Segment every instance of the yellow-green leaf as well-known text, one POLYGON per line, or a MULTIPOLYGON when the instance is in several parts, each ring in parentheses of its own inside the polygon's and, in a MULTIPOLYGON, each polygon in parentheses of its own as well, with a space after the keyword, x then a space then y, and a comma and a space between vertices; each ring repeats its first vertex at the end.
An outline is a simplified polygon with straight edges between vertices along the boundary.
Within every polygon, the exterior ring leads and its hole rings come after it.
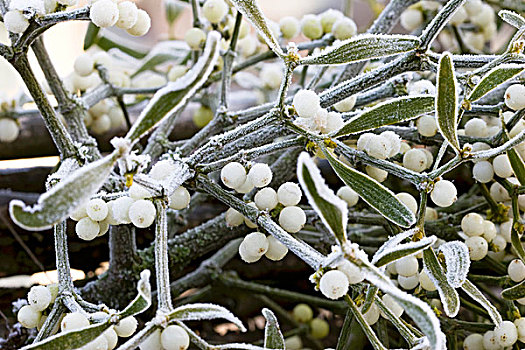
POLYGON ((457 132, 458 120, 457 83, 451 55, 448 53, 444 53, 441 57, 439 63, 437 81, 436 111, 439 131, 448 143, 458 152, 460 151, 460 147, 457 132))
POLYGON ((469 95, 467 100, 472 102, 479 99, 503 83, 511 79, 515 76, 522 72, 525 68, 525 66, 521 65, 511 64, 505 64, 497 67, 488 72, 475 87, 469 95))
POLYGON ((264 349, 280 349, 285 350, 285 345, 284 338, 281 332, 277 319, 272 311, 266 308, 261 311, 266 320, 264 342, 264 349))

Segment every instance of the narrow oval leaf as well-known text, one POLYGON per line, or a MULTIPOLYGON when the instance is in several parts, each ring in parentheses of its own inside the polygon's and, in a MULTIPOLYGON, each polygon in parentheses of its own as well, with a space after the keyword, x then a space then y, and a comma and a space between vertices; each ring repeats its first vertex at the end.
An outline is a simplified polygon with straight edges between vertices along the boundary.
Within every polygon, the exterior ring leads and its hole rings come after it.
POLYGON ((437 114, 438 128, 441 134, 458 153, 460 149, 457 133, 458 120, 457 83, 451 56, 448 52, 442 55, 439 61, 437 80, 437 92, 435 109, 437 114))
POLYGON ((186 44, 182 42, 178 41, 163 41, 156 45, 148 54, 142 61, 140 67, 133 73, 132 77, 136 76, 140 73, 144 71, 150 70, 163 63, 170 61, 177 63, 181 62, 188 55, 189 51, 186 44))
POLYGON ((386 101, 377 105, 354 117, 345 123, 341 129, 335 135, 336 137, 346 135, 358 133, 380 127, 410 120, 415 118, 423 114, 434 111, 435 105, 435 100, 434 96, 426 95, 421 95, 417 96, 406 96, 386 101))
POLYGON ((466 281, 470 266, 470 257, 468 248, 465 243, 458 241, 452 241, 443 244, 439 247, 439 251, 444 254, 446 266, 446 278, 449 284, 454 288, 458 288, 462 286, 465 281, 466 281))
POLYGON ((151 305, 152 298, 151 295, 151 288, 149 280, 150 276, 150 270, 143 270, 140 275, 140 280, 138 281, 137 288, 138 293, 134 300, 128 305, 125 309, 118 313, 119 319, 123 319, 127 317, 139 314, 143 312, 148 309, 151 305))
POLYGON ((350 310, 357 321, 361 327, 367 339, 372 346, 374 350, 387 350, 382 343, 364 317, 362 312, 357 306, 353 300, 348 296, 346 296, 346 300, 350 310))
POLYGON ((100 30, 100 27, 99 27, 95 25, 91 22, 89 22, 87 30, 85 35, 83 48, 84 50, 88 50, 92 45, 96 43, 97 37, 100 30))
POLYGON ((522 298, 525 297, 525 281, 520 282, 520 283, 508 288, 504 289, 501 293, 501 294, 504 299, 511 300, 517 300, 522 298))
POLYGON ((446 344, 446 338, 441 330, 439 320, 428 304, 413 296, 401 290, 393 284, 390 278, 380 271, 377 267, 366 261, 362 261, 362 270, 365 271, 365 279, 386 293, 391 295, 404 309, 427 338, 431 349, 444 349, 446 344))
POLYGON ((262 11, 259 7, 256 0, 231 0, 231 1, 238 11, 245 17, 246 17, 255 28, 260 36, 264 39, 266 43, 274 53, 283 58, 284 54, 274 34, 269 27, 265 16, 262 11))
POLYGON ((450 317, 455 317, 459 311, 460 305, 460 300, 457 292, 448 282, 445 273, 432 248, 426 249, 423 254, 424 258, 424 269, 437 288, 445 313, 450 317))
POLYGON ((383 255, 384 251, 392 249, 398 245, 405 240, 412 237, 416 233, 420 230, 418 228, 415 228, 405 231, 391 237, 376 251, 371 260, 372 264, 376 263, 378 258, 376 257, 383 255))
POLYGON ((262 309, 262 313, 266 320, 264 342, 264 349, 285 349, 285 345, 284 338, 281 332, 277 319, 272 311, 266 308, 262 309))
POLYGON ((335 44, 316 54, 301 59, 300 63, 306 65, 335 65, 366 60, 394 55, 414 50, 419 46, 420 42, 418 37, 406 35, 363 34, 335 44))
POLYGON ((522 16, 515 12, 508 10, 501 10, 498 14, 504 21, 518 29, 519 29, 525 26, 525 20, 522 16))
POLYGON ((368 204, 376 210, 387 219, 402 227, 409 227, 415 223, 415 215, 388 189, 375 180, 360 172, 348 166, 340 161, 323 146, 322 149, 330 164, 338 176, 344 183, 350 187, 368 204))
POLYGON ((85 202, 100 189, 111 172, 117 160, 120 156, 119 151, 115 150, 114 152, 105 157, 78 169, 65 177, 62 181, 40 196, 36 204, 32 206, 28 206, 23 202, 19 200, 11 200, 9 207, 9 211, 12 219, 19 226, 27 230, 34 231, 38 231, 48 229, 67 218, 74 209, 85 202))
POLYGON ((374 255, 374 259, 371 261, 378 267, 380 267, 407 256, 416 254, 420 252, 433 245, 436 241, 438 237, 432 236, 428 237, 425 237, 418 241, 401 244, 389 249, 383 251, 379 254, 374 255))
POLYGON ((516 177, 520 183, 521 185, 525 185, 525 165, 521 157, 516 151, 515 149, 511 148, 510 147, 507 151, 507 155, 512 168, 516 177))
POLYGON ((241 331, 245 332, 246 329, 240 320, 231 313, 230 311, 223 307, 218 305, 207 303, 196 303, 194 304, 189 304, 178 307, 168 314, 168 318, 171 320, 185 321, 198 320, 206 320, 222 318, 231 322, 237 326, 241 331))
POLYGON ((140 115, 125 137, 133 143, 136 142, 143 136, 149 132, 166 117, 178 111, 197 91, 206 81, 213 69, 219 55, 219 50, 220 34, 212 30, 208 35, 204 52, 192 69, 183 76, 175 81, 168 84, 154 95, 140 115))
POLYGON ((472 102, 479 99, 505 82, 511 79, 520 73, 525 69, 525 66, 522 66, 514 64, 505 64, 497 67, 488 72, 475 87, 469 95, 467 100, 472 102))
POLYGON ((496 327, 500 326, 503 320, 500 314, 497 309, 482 293, 473 283, 466 279, 460 288, 469 295, 473 299, 481 305, 488 313, 496 327))
POLYGON ((363 313, 367 313, 370 308, 373 304, 376 298, 377 293, 379 289, 375 286, 371 285, 369 285, 367 290, 366 292, 365 299, 361 308, 361 312, 363 313))
POLYGON ((307 153, 303 152, 298 159, 297 174, 299 182, 305 193, 309 203, 320 217, 322 221, 328 229, 335 237, 341 245, 347 241, 346 231, 348 218, 348 211, 347 204, 333 193, 333 192, 326 184, 319 170, 313 161, 307 153))

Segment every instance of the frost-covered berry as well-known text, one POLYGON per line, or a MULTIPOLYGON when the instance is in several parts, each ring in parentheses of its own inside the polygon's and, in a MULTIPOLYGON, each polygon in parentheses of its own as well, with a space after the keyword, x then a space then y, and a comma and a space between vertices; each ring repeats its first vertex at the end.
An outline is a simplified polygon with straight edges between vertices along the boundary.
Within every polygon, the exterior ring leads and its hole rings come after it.
POLYGON ((128 213, 131 223, 137 227, 141 228, 145 228, 150 226, 154 222, 156 214, 156 210, 154 205, 151 201, 142 199, 136 201, 129 207, 129 211, 128 213))
POLYGON ((310 39, 316 39, 320 38, 323 34, 323 29, 319 18, 315 15, 311 14, 307 14, 302 18, 301 23, 301 30, 304 36, 310 39))
POLYGON ((9 32, 16 33, 22 33, 26 30, 29 25, 28 19, 24 16, 22 12, 17 10, 12 10, 5 13, 3 19, 6 28, 9 32))
POLYGON ((38 326, 41 316, 41 312, 35 309, 31 306, 30 305, 26 305, 21 308, 20 309, 17 314, 17 319, 20 324, 22 324, 23 327, 28 328, 34 328, 38 326))
POLYGON ((286 182, 281 185, 278 189, 277 194, 277 198, 279 202, 285 206, 292 206, 297 205, 300 201, 302 196, 302 192, 298 184, 290 182, 286 182))
POLYGON ((509 321, 503 321, 500 326, 495 328, 494 333, 496 340, 500 346, 505 347, 509 347, 513 345, 518 339, 518 334, 517 329, 513 322, 509 321))
POLYGON ((164 329, 161 333, 161 344, 163 349, 168 350, 185 350, 188 348, 190 340, 188 335, 186 331, 181 327, 177 325, 170 325, 164 329))
POLYGON ((100 227, 98 223, 90 218, 86 217, 78 221, 75 226, 75 231, 78 237, 84 240, 88 241, 92 240, 97 237, 100 231, 100 227))
POLYGON ((269 245, 268 240, 264 234, 259 232, 253 232, 244 237, 243 241, 245 245, 246 253, 253 256, 258 256, 260 257, 265 254, 268 249, 269 245))
POLYGON ((513 170, 509 160, 506 154, 501 154, 494 158, 492 163, 494 172, 497 176, 504 178, 507 178, 512 176, 513 174, 513 170))
POLYGON ((340 113, 334 112, 329 112, 326 116, 326 125, 320 130, 324 133, 327 134, 335 132, 342 128, 344 124, 344 121, 340 113))
POLYGON ((176 210, 180 210, 185 208, 189 205, 191 197, 187 189, 183 186, 179 186, 169 197, 170 201, 169 207, 176 210))
POLYGON ((457 189, 451 181, 445 180, 440 180, 434 184, 434 187, 431 193, 431 199, 437 206, 442 207, 447 207, 453 204, 457 199, 457 189))
POLYGON ((278 65, 274 64, 264 64, 260 72, 260 77, 263 84, 265 88, 272 89, 278 89, 284 76, 282 68, 278 65))
POLYGON ((342 262, 337 265, 337 269, 342 272, 344 273, 348 280, 349 284, 354 284, 362 282, 364 279, 364 275, 359 267, 356 265, 347 260, 343 260, 342 262))
POLYGON ((419 278, 418 274, 413 274, 415 275, 408 276, 398 275, 397 279, 399 284, 403 289, 407 290, 411 290, 417 287, 419 283, 419 278))
POLYGON ((416 172, 420 172, 424 170, 428 167, 426 154, 421 149, 413 148, 405 153, 403 157, 403 166, 407 168, 416 172))
POLYGON ((387 159, 391 152, 391 145, 390 141, 386 138, 379 135, 372 134, 365 150, 369 156, 379 159, 387 159))
POLYGON ((90 18, 93 23, 97 26, 103 28, 109 27, 114 25, 118 21, 119 15, 119 10, 117 4, 111 0, 99 0, 92 4, 90 10, 90 18))
POLYGON ((306 215, 304 211, 300 207, 294 206, 288 206, 283 209, 280 213, 279 218, 279 223, 282 228, 286 231, 292 233, 296 233, 302 229, 306 222, 306 215))
POLYGON ((302 323, 306 323, 312 320, 313 318, 313 311, 309 305, 302 303, 301 304, 297 304, 292 311, 293 317, 296 321, 302 323))
POLYGON ((232 208, 230 208, 226 211, 225 215, 225 219, 227 227, 233 227, 240 226, 244 221, 244 217, 241 213, 236 210, 232 208))
POLYGON ((356 35, 357 31, 357 27, 354 21, 347 17, 343 17, 335 22, 332 27, 332 32, 335 38, 339 40, 345 40, 350 38, 355 35, 356 35))
POLYGON ((401 140, 399 136, 395 132, 391 131, 385 131, 380 134, 380 136, 386 139, 390 142, 390 152, 388 156, 388 157, 392 157, 399 153, 400 152, 401 144, 401 140))
POLYGON ((417 9, 411 9, 409 8, 402 13, 400 17, 400 22, 403 28, 404 28, 409 31, 413 31, 420 27, 423 22, 423 15, 421 11, 417 9))
POLYGON ((298 115, 303 118, 313 118, 320 107, 320 99, 318 95, 314 91, 310 90, 303 90, 298 91, 295 95, 293 99, 293 105, 298 115))
POLYGON ((357 150, 360 151, 366 151, 368 147, 368 146, 372 140, 376 135, 372 133, 364 133, 359 136, 357 143, 357 150))
POLYGON ((155 350, 162 349, 161 340, 161 331, 157 328, 153 333, 148 336, 139 346, 139 350, 155 350))
POLYGON ((474 237, 469 237, 464 241, 467 246, 469 251, 470 259, 476 261, 483 259, 487 255, 488 249, 488 244, 486 240, 482 237, 478 236, 472 236, 474 237))
POLYGON ((428 291, 433 291, 437 290, 437 288, 434 283, 430 278, 427 273, 424 270, 419 273, 419 282, 422 288, 428 291))
POLYGON ((277 206, 278 202, 277 195, 276 191, 269 187, 267 187, 258 191, 255 196, 254 201, 258 209, 263 210, 272 210, 277 206))
POLYGON ((525 108, 525 86, 520 84, 513 84, 507 88, 504 95, 505 99, 505 104, 511 109, 516 111, 525 108))
POLYGON ((525 279, 525 264, 520 260, 522 259, 514 259, 509 263, 507 271, 510 278, 512 280, 519 283, 525 279))
POLYGON ((469 213, 463 217, 461 223, 461 227, 464 233, 469 236, 481 236, 484 231, 484 220, 482 216, 476 213, 469 213))
POLYGON ((310 327, 310 335, 315 339, 322 339, 328 336, 330 330, 328 322, 324 320, 319 318, 314 318, 316 319, 311 320, 309 325, 310 327))
POLYGON ((222 21, 228 12, 228 5, 222 0, 206 0, 202 8, 202 12, 205 18, 211 23, 216 24, 222 21))
POLYGON ((147 12, 141 9, 140 8, 137 12, 137 19, 135 23, 132 27, 127 30, 127 33, 134 36, 142 36, 146 34, 149 30, 151 26, 151 19, 147 12))
POLYGON ((285 257, 288 252, 288 248, 273 236, 269 235, 268 237, 267 235, 268 245, 268 249, 265 254, 265 256, 269 259, 273 261, 277 261, 281 260, 285 257))
POLYGON ((0 142, 10 143, 17 139, 19 134, 19 127, 17 123, 13 119, 7 118, 0 118, 0 142))
POLYGON ((475 118, 468 120, 464 127, 465 131, 465 135, 473 137, 486 137, 488 133, 487 126, 486 122, 483 119, 479 118, 475 118))
POLYGON ((477 333, 473 333, 466 337, 463 342, 463 349, 466 350, 482 350, 484 349, 483 342, 483 335, 477 333))
POLYGON ((497 340, 496 336, 494 331, 487 331, 483 336, 483 344, 484 350, 501 350, 502 348, 497 340))
POLYGON ((65 332, 72 330, 83 328, 89 326, 89 322, 88 318, 81 313, 79 312, 74 312, 66 315, 62 320, 60 326, 61 324, 61 329, 64 333, 65 332))
POLYGON ((407 256, 400 259, 396 260, 395 264, 396 270, 398 274, 406 277, 414 275, 418 273, 419 268, 419 264, 418 259, 414 256, 407 256))
POLYGON ((29 305, 39 311, 42 311, 48 307, 51 302, 52 297, 50 291, 44 286, 35 286, 30 289, 27 300, 28 298, 29 305))
POLYGON ((122 29, 129 29, 134 26, 137 21, 138 15, 138 9, 136 5, 131 1, 123 1, 118 3, 119 17, 116 26, 122 29))
POLYGON ((134 202, 133 198, 127 196, 123 196, 116 199, 112 207, 113 217, 114 215, 115 220, 122 224, 127 224, 131 223, 129 216, 129 209, 134 202))
POLYGON ((403 192, 396 194, 396 198, 400 201, 411 211, 415 214, 417 213, 418 208, 418 204, 416 200, 413 196, 408 193, 404 192, 403 192))
POLYGON ((78 221, 83 218, 87 216, 86 208, 86 204, 82 204, 75 209, 73 213, 70 214, 70 218, 75 221, 78 221))
MULTIPOLYGON (((382 300, 385 305, 395 316, 399 317, 403 314, 404 310, 402 306, 390 295, 389 294, 385 294, 384 296, 383 294, 382 300)), ((387 318, 386 315, 381 312, 381 315, 385 318, 387 318)))
POLYGON ((89 217, 93 220, 96 221, 100 221, 104 220, 107 216, 108 212, 108 208, 106 203, 103 199, 97 198, 96 198, 89 201, 86 206, 86 212, 89 217))
POLYGON ((494 175, 494 171, 493 166, 490 162, 485 160, 486 161, 480 161, 474 164, 472 171, 473 177, 473 178, 481 183, 487 183, 493 180, 494 175))
POLYGON ((437 127, 437 123, 435 117, 432 115, 424 115, 418 119, 416 124, 419 134, 425 137, 432 137, 436 135, 438 129, 437 127))
POLYGON ((279 22, 279 25, 282 36, 286 39, 290 39, 293 38, 299 34, 300 29, 300 25, 299 20, 298 21, 295 17, 289 16, 288 16, 281 18, 279 22))
POLYGON ((264 187, 270 184, 273 176, 272 171, 268 165, 264 163, 255 163, 250 169, 247 175, 247 177, 249 180, 255 187, 260 188, 264 187))
POLYGON ((348 186, 343 186, 336 192, 337 196, 346 202, 349 207, 356 205, 359 199, 359 195, 352 189, 348 186))
POLYGON ((137 328, 138 322, 135 317, 131 316, 130 316, 120 320, 115 326, 114 324, 114 329, 118 336, 121 337, 128 337, 132 335, 136 330, 137 328))
POLYGON ((497 229, 494 223, 488 220, 484 220, 483 223, 483 232, 482 236, 488 241, 486 242, 491 242, 497 235, 497 229))
POLYGON ((338 20, 344 17, 344 15, 341 11, 332 9, 328 9, 319 15, 322 27, 323 27, 323 31, 326 33, 330 33, 332 30, 334 23, 338 20))
POLYGON ((157 162, 154 164, 149 173, 149 177, 150 176, 154 179, 160 181, 166 178, 176 171, 176 167, 172 161, 170 160, 165 159, 157 162))
POLYGON ((243 165, 237 162, 231 162, 222 168, 221 173, 221 179, 224 185, 229 188, 236 188, 242 186, 246 180, 247 176, 246 171, 243 165))
POLYGON ((93 73, 95 63, 91 55, 86 53, 84 53, 79 56, 76 59, 74 63, 74 69, 77 74, 84 77, 89 75, 93 73))
POLYGON ((380 310, 378 306, 374 303, 373 303, 367 312, 363 314, 363 316, 367 324, 371 325, 371 326, 375 324, 379 320, 380 314, 380 310))
POLYGON ((354 107, 356 103, 357 98, 356 94, 346 98, 334 104, 334 108, 339 112, 347 112, 351 111, 354 107))
POLYGON ((345 295, 348 291, 349 287, 349 283, 347 278, 345 274, 338 270, 332 270, 327 272, 321 277, 319 285, 320 290, 323 294, 325 296, 330 299, 338 299, 345 295))

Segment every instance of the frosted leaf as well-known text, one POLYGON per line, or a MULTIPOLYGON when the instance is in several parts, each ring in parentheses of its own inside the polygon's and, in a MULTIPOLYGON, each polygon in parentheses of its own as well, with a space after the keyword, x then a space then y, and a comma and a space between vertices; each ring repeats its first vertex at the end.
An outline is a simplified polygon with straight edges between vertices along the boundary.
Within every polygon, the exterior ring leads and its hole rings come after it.
POLYGON ((169 159, 173 164, 174 170, 170 174, 170 175, 165 178, 160 182, 167 191, 167 195, 169 196, 179 187, 187 180, 194 176, 194 171, 183 161, 179 159, 169 159))
POLYGON ((300 60, 300 64, 310 65, 314 64, 327 65, 335 65, 348 63, 394 55, 414 50, 419 46, 420 42, 418 37, 407 35, 362 34, 337 43, 316 54, 306 57, 300 60))
POLYGON ((222 318, 231 322, 237 326, 242 331, 245 333, 246 329, 240 320, 231 313, 230 311, 223 307, 218 305, 207 303, 197 303, 193 304, 188 304, 176 308, 167 315, 170 320, 188 321, 195 320, 206 320, 222 318))
POLYGON ((376 266, 380 267, 402 258, 408 256, 414 255, 431 246, 436 242, 437 238, 438 237, 433 236, 429 237, 425 237, 418 241, 399 244, 393 247, 385 249, 379 254, 375 254, 373 262, 376 266))
POLYGON ((50 228, 55 224, 67 218, 77 207, 85 202, 99 190, 106 180, 120 155, 116 150, 114 152, 103 158, 87 165, 75 171, 49 190, 40 196, 36 204, 31 207, 19 200, 13 200, 10 202, 9 211, 14 222, 21 227, 27 230, 35 231, 44 230, 50 228))
POLYGON ((182 41, 170 40, 165 40, 167 41, 162 41, 154 46, 148 54, 141 60, 139 68, 134 72, 133 77, 144 71, 150 70, 158 65, 168 61, 178 63, 182 61, 186 57, 188 53, 188 49, 186 44, 182 41))
POLYGON ((457 292, 448 282, 444 271, 432 248, 430 248, 424 251, 424 270, 436 287, 446 315, 450 317, 455 317, 459 311, 460 305, 460 300, 457 292))
POLYGON ((406 239, 412 237, 415 233, 419 232, 417 228, 413 228, 406 231, 404 231, 396 235, 389 238, 376 252, 372 258, 371 262, 374 264, 378 261, 377 256, 379 256, 383 254, 383 252, 392 249, 406 239))
POLYGON ((146 269, 140 273, 140 279, 137 285, 137 291, 138 293, 134 300, 123 310, 117 314, 120 320, 121 319, 141 313, 148 309, 151 305, 152 298, 151 291, 151 286, 149 281, 150 275, 150 271, 146 269))
POLYGON ((78 162, 73 158, 66 158, 61 162, 60 166, 56 172, 49 175, 46 181, 46 186, 53 186, 55 183, 60 181, 73 172, 79 168, 78 162))
POLYGON ((465 243, 458 241, 452 241, 442 244, 438 249, 438 251, 442 252, 445 258, 446 266, 446 278, 448 282, 452 287, 456 288, 460 287, 466 280, 470 265, 470 258, 468 248, 465 243))
POLYGON ((494 324, 498 327, 503 321, 501 316, 497 309, 483 294, 477 287, 468 280, 465 280, 461 287, 463 291, 467 293, 470 297, 478 303, 488 312, 491 319, 494 324))
POLYGON ((525 68, 525 66, 521 65, 513 64, 505 64, 497 67, 488 72, 474 88, 466 99, 471 102, 479 99, 505 82, 511 79, 522 72, 525 68))
POLYGON ((285 349, 285 343, 284 338, 281 332, 277 319, 272 311, 266 308, 262 308, 262 313, 266 320, 264 340, 264 349, 285 349))
POLYGON ((333 192, 326 184, 319 170, 311 158, 307 153, 303 152, 298 159, 297 172, 297 176, 309 203, 319 216, 324 224, 328 229, 336 238, 341 245, 347 241, 346 231, 348 218, 348 211, 347 204, 333 193, 333 192))
POLYGON ((436 88, 437 86, 437 94, 435 102, 436 103, 435 108, 437 116, 438 126, 438 130, 448 143, 453 147, 456 152, 460 151, 459 139, 457 135, 458 119, 458 103, 457 82, 451 55, 447 52, 441 56, 439 63, 436 88))
POLYGON ((500 10, 498 14, 504 21, 518 29, 519 29, 525 26, 525 20, 522 16, 515 12, 508 10, 500 10))
POLYGON ((196 64, 184 75, 175 81, 169 83, 155 94, 141 113, 137 120, 127 134, 125 138, 129 140, 135 144, 141 137, 148 133, 166 117, 180 110, 186 103, 207 80, 213 70, 219 55, 219 45, 221 37, 218 32, 212 31, 208 35, 204 52, 200 57, 196 64))

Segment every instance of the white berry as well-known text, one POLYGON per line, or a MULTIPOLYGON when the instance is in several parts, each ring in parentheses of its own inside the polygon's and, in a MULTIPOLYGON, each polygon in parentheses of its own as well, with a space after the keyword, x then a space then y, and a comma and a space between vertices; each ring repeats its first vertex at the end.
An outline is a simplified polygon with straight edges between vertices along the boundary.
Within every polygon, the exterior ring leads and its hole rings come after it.
POLYGON ((300 201, 302 196, 302 192, 298 184, 290 182, 286 182, 281 185, 278 189, 277 194, 277 198, 280 203, 285 206, 292 206, 297 205, 300 201))
POLYGON ((149 173, 149 176, 156 180, 161 181, 165 179, 178 169, 176 168, 175 164, 170 160, 166 159, 157 162, 153 165, 149 173))
POLYGON ((74 63, 74 69, 77 74, 81 76, 88 76, 93 73, 95 63, 91 55, 86 53, 84 53, 79 56, 76 59, 74 63))
POLYGON ((373 134, 370 139, 365 150, 369 156, 379 159, 387 159, 391 152, 391 145, 390 141, 386 138, 379 135, 373 134))
POLYGON ((131 205, 128 213, 130 220, 136 227, 143 228, 149 227, 153 223, 155 219, 156 214, 156 210, 154 205, 151 201, 147 200, 138 200, 131 205))
POLYGON ((434 283, 425 271, 424 270, 419 273, 419 282, 422 288, 428 291, 433 291, 437 290, 437 288, 434 283))
POLYGON ((424 115, 418 119, 416 124, 419 134, 425 137, 432 137, 436 135, 438 129, 437 127, 437 123, 435 117, 432 115, 424 115))
POLYGON ((496 340, 500 346, 504 347, 508 347, 512 346, 516 342, 518 338, 518 334, 517 329, 513 322, 509 321, 503 321, 500 326, 495 328, 494 333, 496 340))
POLYGON ((108 208, 106 203, 103 199, 97 198, 89 201, 86 206, 86 212, 89 217, 93 220, 96 221, 100 221, 104 220, 107 216, 108 212, 108 208))
POLYGON ((131 35, 136 36, 142 36, 146 34, 149 30, 151 26, 151 19, 147 12, 141 9, 140 8, 137 12, 137 19, 134 25, 126 31, 131 35))
POLYGON ((473 333, 466 337, 463 342, 463 349, 466 350, 484 350, 483 341, 483 337, 482 335, 477 333, 473 333))
POLYGON ((417 287, 419 283, 419 278, 418 274, 413 274, 415 275, 408 276, 398 275, 397 279, 399 284, 403 289, 407 290, 411 290, 417 287))
POLYGON ((138 11, 137 7, 134 2, 128 1, 124 1, 119 3, 118 2, 119 17, 116 26, 122 29, 129 29, 133 27, 137 21, 138 15, 138 11))
POLYGON ((461 227, 464 233, 469 236, 481 236, 484 231, 484 220, 482 216, 476 213, 469 213, 463 217, 461 223, 461 227))
POLYGON ((348 291, 349 287, 349 283, 347 278, 345 274, 338 270, 332 270, 325 273, 321 278, 319 285, 320 290, 327 298, 332 299, 338 299, 345 295, 348 291))
POLYGON ((265 256, 269 259, 273 261, 277 261, 281 260, 285 257, 288 252, 288 248, 278 240, 274 237, 268 234, 267 238, 268 244, 268 248, 265 254, 265 256))
POLYGON ((249 180, 255 187, 260 188, 269 185, 271 181, 273 176, 272 172, 270 168, 267 164, 263 163, 256 163, 250 169, 247 176, 249 180))
POLYGON ((442 207, 447 207, 453 204, 457 199, 457 189, 451 181, 445 180, 440 180, 434 184, 434 187, 431 193, 431 199, 437 206, 442 207))
POLYGON ((38 311, 42 311, 48 307, 51 302, 52 298, 51 293, 45 286, 35 286, 30 289, 28 296, 28 301, 30 305, 38 311))
POLYGON ((176 210, 180 210, 185 208, 188 207, 191 198, 190 194, 187 189, 183 186, 179 186, 169 197, 170 201, 169 207, 176 210))
POLYGON ((525 108, 525 86, 520 84, 513 84, 507 88, 504 95, 505 99, 505 104, 511 109, 516 111, 525 108))
POLYGON ((298 115, 303 118, 312 118, 315 116, 316 112, 320 107, 320 99, 318 95, 314 91, 310 90, 299 90, 295 95, 293 99, 293 105, 298 115))
POLYGON ((252 232, 245 237, 243 241, 245 245, 246 251, 249 254, 255 256, 261 256, 265 254, 269 247, 269 243, 266 237, 263 233, 257 232, 252 232))
POLYGON ((114 329, 118 336, 121 337, 128 337, 132 335, 136 330, 137 328, 138 322, 135 317, 131 316, 130 316, 120 320, 115 326, 114 324, 114 329))
POLYGON ((487 125, 485 121, 483 119, 479 118, 475 118, 468 120, 464 127, 465 131, 465 135, 473 137, 486 137, 488 133, 487 125))
POLYGON ((321 23, 319 19, 316 15, 311 14, 307 14, 302 18, 301 23, 301 29, 304 35, 305 36, 310 39, 317 39, 321 37, 323 33, 323 29, 321 23))
POLYGON ((211 23, 216 24, 222 21, 228 12, 228 5, 222 0, 206 0, 202 8, 202 12, 205 18, 211 23))
POLYGON ((423 22, 423 16, 421 11, 416 9, 411 9, 409 8, 402 13, 400 17, 400 22, 403 28, 404 28, 409 31, 413 31, 420 27, 423 22))
POLYGON ((244 217, 241 213, 236 210, 232 208, 230 208, 226 211, 225 215, 225 219, 227 227, 233 227, 240 226, 244 221, 244 217))
POLYGON ((88 241, 92 240, 97 237, 100 231, 100 227, 98 223, 90 218, 86 217, 78 221, 75 226, 75 231, 78 237, 84 240, 88 241))
POLYGON ((134 202, 133 198, 127 196, 123 196, 116 199, 113 204, 112 209, 113 215, 115 220, 123 224, 127 224, 131 223, 129 216, 129 209, 134 202))
POLYGON ((396 270, 398 274, 406 277, 414 275, 418 273, 419 268, 419 264, 418 259, 414 256, 407 256, 400 259, 396 260, 395 264, 396 270))
POLYGON ((255 254, 250 254, 251 248, 250 250, 247 244, 246 244, 244 240, 240 243, 239 250, 239 254, 242 260, 248 263, 253 263, 257 261, 261 258, 261 255, 255 254))
POLYGON ((161 331, 157 328, 153 333, 148 336, 139 346, 140 350, 157 350, 162 349, 161 340, 161 331))
POLYGON ((274 64, 264 64, 260 72, 260 77, 263 84, 265 88, 272 89, 278 89, 281 84, 283 77, 283 72, 282 68, 278 65, 274 64))
POLYGON ((22 33, 26 30, 29 25, 28 19, 24 16, 22 12, 17 10, 12 10, 5 13, 3 19, 6 28, 9 32, 16 33, 22 33))
POLYGON ((300 23, 295 17, 287 16, 280 19, 279 24, 280 30, 284 39, 289 39, 293 38, 299 34, 300 28, 300 23))
POLYGON ((343 260, 342 262, 337 265, 337 269, 342 272, 344 273, 348 280, 349 284, 354 284, 362 282, 364 279, 364 275, 360 268, 355 264, 347 260, 343 260))
MULTIPOLYGON (((384 296, 383 294, 382 300, 385 305, 396 317, 400 317, 403 314, 404 310, 402 306, 391 296, 389 294, 385 294, 384 296)), ((387 319, 386 315, 381 312, 381 316, 382 316, 387 319)))
POLYGON ((487 331, 483 336, 483 342, 484 350, 501 350, 502 348, 497 340, 496 336, 494 331, 487 331))
POLYGON ((469 251, 470 259, 476 261, 483 259, 487 255, 488 249, 488 244, 486 240, 482 237, 476 236, 472 236, 474 237, 469 237, 464 241, 467 246, 469 251))
POLYGON ((188 335, 186 331, 181 327, 177 325, 170 325, 164 329, 161 333, 161 344, 164 350, 185 350, 188 348, 190 340, 188 335))
POLYGON ((513 259, 509 264, 507 270, 508 274, 512 281, 517 282, 519 283, 525 279, 525 265, 522 261, 521 259, 513 259))
POLYGON ((349 207, 355 206, 357 203, 359 199, 359 195, 352 189, 348 186, 343 186, 336 192, 337 196, 345 201, 349 207))
POLYGON ((272 210, 277 206, 278 202, 277 195, 276 191, 271 188, 267 187, 258 191, 254 197, 254 201, 258 209, 263 210, 272 210))
POLYGON ((107 343, 108 343, 107 350, 113 350, 116 346, 118 342, 118 336, 113 327, 111 327, 104 332, 103 335, 106 339, 107 343))
POLYGON ((355 35, 356 35, 357 31, 357 27, 355 22, 351 19, 347 17, 343 17, 335 22, 332 27, 332 32, 335 38, 339 40, 345 40, 350 38, 355 35))
POLYGON ((353 95, 351 96, 346 98, 334 104, 334 108, 339 112, 347 112, 351 111, 354 107, 356 103, 357 99, 357 95, 353 95))
POLYGON ((513 174, 513 170, 509 160, 506 154, 501 154, 494 158, 492 165, 493 165, 493 169, 495 174, 500 177, 505 178, 511 177, 513 174))
POLYGON ((300 208, 296 206, 289 206, 284 208, 281 212, 279 216, 279 223, 282 228, 286 231, 291 233, 295 233, 301 230, 306 222, 306 215, 304 211, 300 208))
POLYGON ((62 319, 61 324, 61 330, 64 332, 77 329, 83 328, 89 326, 89 321, 86 316, 79 312, 73 312, 75 313, 70 313, 68 314, 62 319))
POLYGON ((221 179, 224 185, 229 188, 237 188, 243 185, 247 178, 246 171, 243 165, 237 162, 230 162, 222 168, 221 173, 221 179))
POLYGON ((481 183, 487 183, 493 180, 494 175, 494 171, 493 166, 489 161, 483 160, 485 161, 480 161, 474 164, 472 171, 473 177, 473 178, 481 183))
POLYGON ((7 118, 0 118, 0 142, 10 143, 17 139, 20 131, 18 124, 13 119, 7 118))
POLYGON ((403 166, 407 168, 416 172, 420 172, 426 169, 428 165, 427 162, 427 158, 425 154, 421 149, 413 148, 405 153, 403 157, 403 166))
POLYGON ((93 23, 97 26, 103 28, 109 27, 115 25, 119 17, 119 10, 117 4, 110 0, 99 0, 92 4, 90 10, 90 18, 93 23))
POLYGON ((418 209, 418 204, 416 200, 413 196, 408 193, 404 192, 403 192, 396 194, 396 198, 404 204, 412 213, 416 214, 418 209))
POLYGON ((186 33, 184 37, 185 42, 193 49, 195 50, 200 48, 206 40, 206 35, 204 31, 202 29, 194 27, 194 28, 189 29, 186 33))
POLYGON ((39 323, 41 316, 41 312, 29 305, 26 305, 21 308, 20 309, 17 314, 17 319, 19 323, 26 328, 36 328, 39 323))
POLYGON ((320 14, 320 18, 321 24, 325 33, 330 33, 332 30, 334 23, 338 20, 344 17, 343 13, 341 11, 332 9, 329 9, 320 14))

